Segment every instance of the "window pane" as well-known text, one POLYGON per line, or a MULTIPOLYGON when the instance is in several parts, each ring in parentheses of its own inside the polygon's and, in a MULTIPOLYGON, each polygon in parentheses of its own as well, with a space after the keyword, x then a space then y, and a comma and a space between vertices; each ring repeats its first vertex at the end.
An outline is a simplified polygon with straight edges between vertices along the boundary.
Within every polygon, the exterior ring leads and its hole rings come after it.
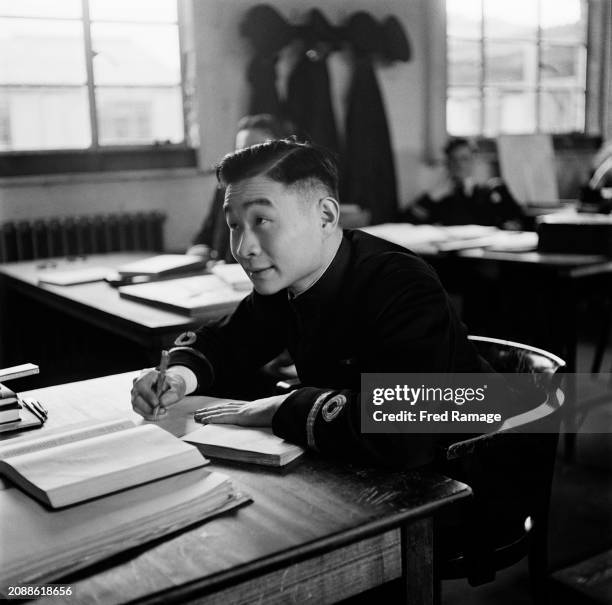
POLYGON ((586 48, 582 46, 556 45, 542 44, 540 70, 541 83, 545 86, 554 85, 552 86, 584 87, 586 80, 586 48))
POLYGON ((81 0, 56 0, 52 1, 48 0, 0 0, 0 16, 20 16, 68 18, 81 18, 81 0))
POLYGON ((99 85, 127 85, 176 84, 180 83, 180 69, 178 31, 176 26, 150 25, 94 24, 92 28, 92 44, 95 55, 94 62, 94 73, 95 83, 99 85))
POLYGON ((485 37, 520 38, 534 39, 537 35, 538 13, 538 2, 534 0, 483 0, 485 17, 484 26, 485 37))
POLYGON ((450 134, 458 136, 464 136, 480 134, 480 122, 481 104, 478 89, 463 89, 449 88, 448 92, 446 112, 447 112, 447 129, 450 134))
POLYGON ((534 43, 518 42, 486 42, 485 47, 485 83, 490 84, 505 84, 510 83, 523 86, 535 86, 537 74, 537 45, 534 43))
POLYGON ((447 18, 447 35, 464 38, 478 38, 481 34, 481 0, 446 0, 447 18))
POLYGON ((485 136, 494 136, 501 133, 513 134, 536 132, 536 109, 535 92, 522 90, 511 90, 499 88, 490 88, 485 91, 485 136))
POLYGON ((157 142, 179 143, 184 140, 182 109, 182 100, 180 88, 134 88, 130 89, 112 88, 100 88, 96 89, 100 144, 107 145, 132 144, 149 144, 157 142))
POLYGON ((479 85, 481 76, 480 43, 476 42, 449 39, 448 44, 448 81, 449 85, 479 85))
POLYGON ((86 75, 82 26, 79 22, 65 21, 47 21, 9 18, 0 20, 0 84, 82 84, 86 82, 86 75))
POLYGON ((64 149, 89 147, 91 143, 87 91, 85 87, 64 87, 60 88, 46 87, 21 87, 19 88, 0 88, 0 111, 4 110, 4 118, 0 117, 0 123, 4 120, 5 124, 0 130, 4 130, 4 140, 0 139, 1 150, 64 149))
POLYGON ((177 21, 177 0, 90 0, 90 16, 92 20, 142 21, 173 22, 177 21))
POLYGON ((541 0, 541 35, 543 40, 552 40, 582 43, 586 42, 587 16, 587 5, 586 0, 541 0))
POLYGON ((585 125, 585 95, 584 90, 576 91, 571 91, 563 90, 550 90, 542 91, 539 96, 540 102, 540 116, 541 130, 545 132, 563 132, 584 131, 585 125))

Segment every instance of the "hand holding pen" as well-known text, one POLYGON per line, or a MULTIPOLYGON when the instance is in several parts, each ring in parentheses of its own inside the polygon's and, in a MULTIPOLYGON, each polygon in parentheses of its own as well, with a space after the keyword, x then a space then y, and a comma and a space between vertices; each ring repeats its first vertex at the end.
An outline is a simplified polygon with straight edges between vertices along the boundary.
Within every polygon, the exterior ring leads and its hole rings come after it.
POLYGON ((184 380, 177 372, 168 371, 169 355, 167 351, 162 351, 160 363, 157 368, 149 368, 142 371, 138 377, 134 378, 131 393, 132 406, 133 410, 147 420, 155 420, 164 418, 167 407, 185 398, 187 388, 184 380))

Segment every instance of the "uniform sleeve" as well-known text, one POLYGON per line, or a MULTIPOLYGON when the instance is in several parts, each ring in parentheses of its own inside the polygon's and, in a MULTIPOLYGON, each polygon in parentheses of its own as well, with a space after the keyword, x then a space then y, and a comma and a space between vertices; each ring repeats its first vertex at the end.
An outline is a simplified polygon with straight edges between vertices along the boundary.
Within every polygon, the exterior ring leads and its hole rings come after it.
MULTIPOLYGON (((381 272, 374 288, 369 289, 377 294, 368 306, 371 322, 369 328, 372 334, 369 357, 362 363, 361 372, 445 372, 451 369, 455 357, 454 344, 459 335, 454 332, 461 327, 458 320, 454 319, 447 296, 432 271, 423 263, 423 268, 417 271, 397 269, 381 272)), ((433 461, 439 440, 439 436, 422 434, 364 434, 360 430, 361 393, 351 390, 334 390, 305 387, 295 391, 282 404, 273 419, 273 429, 276 434, 288 440, 332 456, 357 461, 405 467, 420 466, 433 461)))
POLYGON ((283 325, 282 314, 286 312, 282 301, 286 299, 286 294, 282 291, 279 295, 264 297, 252 293, 243 300, 233 314, 215 322, 211 322, 196 331, 189 331, 178 335, 170 352, 169 365, 182 365, 192 370, 197 377, 198 385, 195 393, 231 397, 247 397, 249 380, 259 368, 282 352, 286 345, 283 325))

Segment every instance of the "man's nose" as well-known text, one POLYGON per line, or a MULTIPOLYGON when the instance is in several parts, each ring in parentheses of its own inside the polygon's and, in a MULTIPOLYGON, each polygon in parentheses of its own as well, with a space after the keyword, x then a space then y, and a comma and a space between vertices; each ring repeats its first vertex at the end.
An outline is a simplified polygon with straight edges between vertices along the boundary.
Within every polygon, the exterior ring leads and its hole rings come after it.
POLYGON ((258 240, 255 234, 248 228, 242 231, 237 244, 236 251, 237 256, 245 259, 259 254, 260 248, 258 240))

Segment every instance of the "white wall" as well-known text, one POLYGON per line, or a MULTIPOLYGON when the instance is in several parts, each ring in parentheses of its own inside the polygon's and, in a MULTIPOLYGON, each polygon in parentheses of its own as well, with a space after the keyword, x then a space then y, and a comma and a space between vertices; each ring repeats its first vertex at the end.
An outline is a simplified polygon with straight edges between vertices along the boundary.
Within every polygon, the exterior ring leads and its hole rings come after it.
POLYGON ((102 173, 98 175, 63 175, 54 177, 13 179, 11 184, 0 183, 0 220, 54 217, 105 213, 147 211, 160 210, 168 215, 164 230, 166 249, 183 251, 197 229, 212 196, 215 180, 213 176, 204 176, 193 170, 174 170, 170 171, 120 173, 102 173))

